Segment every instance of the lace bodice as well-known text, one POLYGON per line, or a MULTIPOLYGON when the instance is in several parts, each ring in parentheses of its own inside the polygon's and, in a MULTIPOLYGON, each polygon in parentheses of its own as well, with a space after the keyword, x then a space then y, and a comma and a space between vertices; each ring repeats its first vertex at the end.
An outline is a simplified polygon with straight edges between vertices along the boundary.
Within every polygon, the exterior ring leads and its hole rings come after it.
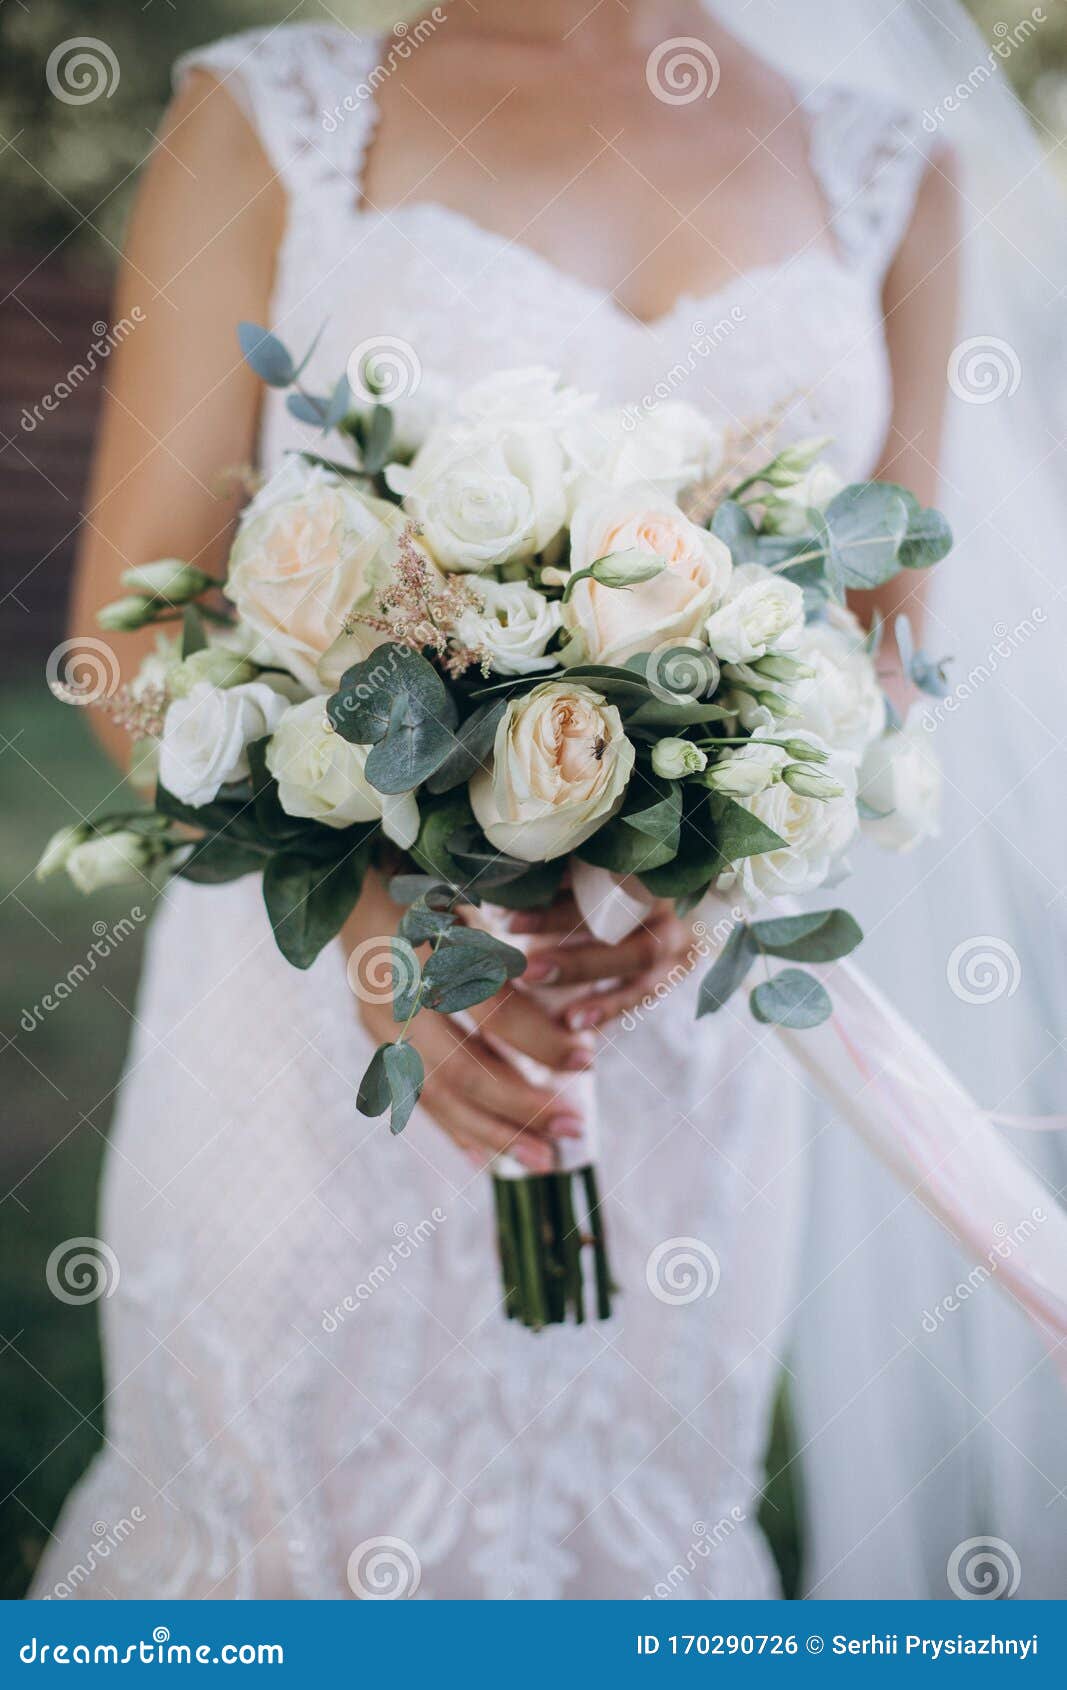
MULTIPOLYGON (((621 1293, 610 1323, 529 1335, 500 1318, 488 1183, 419 1109, 400 1141, 356 1113, 355 1089, 370 1052, 335 948, 303 974, 285 965, 271 942, 257 881, 217 887, 172 883, 154 927, 104 1196, 102 1235, 122 1266, 116 1293, 102 1304, 108 1379, 108 1446, 70 1504, 37 1582, 37 1594, 332 1597, 365 1594, 372 1557, 396 1569, 402 1594, 435 1597, 769 1596, 777 1584, 756 1519, 762 1460, 787 1311, 800 1187, 796 1099, 778 1059, 738 1015, 694 1024, 696 976, 608 1033, 594 1068, 608 1231, 621 1293), (696 1249, 697 1290, 665 1288, 654 1263, 696 1249), (123 1542, 102 1560, 100 1522, 123 1542)), ((741 275, 709 298, 684 297, 647 326, 534 253, 430 202, 384 211, 363 205, 361 165, 373 127, 379 44, 336 28, 300 25, 232 38, 182 61, 210 69, 243 105, 290 197, 271 321, 301 351, 327 323, 308 381, 327 385, 360 341, 394 335, 422 365, 415 406, 439 405, 456 385, 505 365, 547 362, 584 387, 627 401, 668 391, 727 417, 755 418, 786 404, 788 429, 837 435, 842 469, 860 475, 873 466, 889 416, 889 380, 878 285, 906 220, 921 159, 893 116, 840 93, 811 104, 812 155, 835 242, 741 275)), ((265 468, 307 435, 272 397, 261 442, 265 468)))
MULTIPOLYGON (((194 66, 213 72, 245 111, 288 195, 289 218, 277 269, 272 325, 299 350, 324 330, 308 374, 326 387, 340 373, 355 345, 393 339, 420 373, 414 392, 397 406, 402 420, 435 411, 456 387, 504 367, 543 362, 604 399, 650 403, 663 394, 688 400, 727 422, 755 422, 784 407, 783 434, 832 433, 839 467, 850 478, 868 473, 878 455, 890 413, 890 383, 880 308, 881 280, 906 225, 924 161, 920 127, 863 94, 831 87, 807 98, 811 165, 827 209, 826 237, 787 260, 740 273, 712 294, 683 293, 657 320, 640 323, 608 294, 566 273, 530 247, 487 230, 470 217, 425 198, 384 210, 365 204, 361 172, 375 130, 375 91, 389 62, 387 42, 324 25, 297 25, 236 36, 180 60, 178 74, 194 66)), ((285 448, 306 444, 306 432, 271 394, 264 421, 263 456, 269 468, 285 448)))

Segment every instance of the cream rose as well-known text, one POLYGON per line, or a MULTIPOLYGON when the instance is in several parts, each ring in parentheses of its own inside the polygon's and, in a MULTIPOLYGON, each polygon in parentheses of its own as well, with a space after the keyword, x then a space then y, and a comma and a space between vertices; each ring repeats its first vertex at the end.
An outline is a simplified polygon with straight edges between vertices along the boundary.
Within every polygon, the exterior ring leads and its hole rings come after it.
POLYGON ((480 603, 461 614, 454 631, 461 644, 485 654, 494 673, 505 676, 515 676, 546 671, 558 666, 558 657, 545 655, 545 648, 562 623, 559 601, 550 601, 524 582, 499 582, 488 579, 471 583, 480 603))
POLYGON ((816 671, 814 675, 791 685, 789 694, 801 713, 794 721, 858 762, 868 746, 884 731, 886 716, 885 702, 873 660, 865 648, 864 634, 858 619, 843 607, 828 604, 826 618, 807 625, 793 655, 816 671))
POLYGON ((723 457, 722 432, 696 408, 684 402, 667 401, 646 410, 597 410, 564 426, 562 437, 567 456, 571 508, 614 487, 642 485, 647 495, 676 495, 682 487, 714 472, 723 457))
POLYGON ((942 785, 941 767, 922 725, 923 705, 914 706, 903 729, 886 732, 869 746, 860 767, 859 788, 862 798, 880 816, 862 821, 862 834, 884 849, 904 854, 938 832, 942 785))
POLYGON ((254 655, 261 662, 275 662, 287 669, 310 691, 325 690, 316 672, 319 660, 341 635, 344 621, 352 613, 371 609, 380 590, 391 577, 397 539, 404 528, 402 516, 392 504, 360 493, 340 478, 295 456, 269 481, 244 512, 231 555, 226 592, 244 620, 261 638, 254 655))
POLYGON ((329 726, 322 700, 315 697, 286 710, 267 748, 267 767, 278 782, 279 801, 286 813, 296 817, 306 817, 333 828, 381 820, 383 833, 406 850, 415 842, 419 827, 419 815, 414 794, 387 795, 379 792, 366 778, 365 767, 370 746, 351 744, 329 726))
POLYGON ((299 689, 289 678, 276 676, 221 689, 202 680, 170 704, 165 715, 159 759, 159 777, 164 787, 182 802, 196 807, 213 801, 222 786, 246 778, 250 772, 247 757, 247 745, 272 732, 299 689))
POLYGON ((410 466, 389 466, 389 486, 403 498, 406 511, 419 525, 424 543, 439 566, 446 571, 480 571, 539 554, 559 534, 566 518, 563 453, 552 429, 536 424, 459 424, 434 429, 410 466))
POLYGON ((732 566, 729 550, 720 539, 690 521, 671 499, 650 500, 641 490, 629 488, 583 503, 574 514, 571 530, 571 571, 578 572, 611 553, 637 551, 659 557, 666 566, 658 576, 629 589, 609 588, 587 579, 578 583, 564 608, 564 623, 575 638, 571 660, 621 664, 637 652, 651 650, 672 638, 683 639, 699 635, 709 614, 719 605, 728 587, 732 566))
POLYGON ((544 862, 573 850, 591 836, 621 805, 634 762, 634 748, 624 734, 618 710, 591 688, 562 681, 545 682, 509 704, 495 735, 492 770, 479 772, 470 783, 470 797, 475 816, 494 848, 528 862, 544 862))
MULTIPOLYGON (((784 748, 767 743, 757 735, 729 761, 758 763, 771 774, 774 783, 754 795, 734 799, 773 830, 786 842, 780 849, 741 859, 718 878, 719 890, 740 893, 752 906, 770 898, 810 891, 825 882, 857 830, 856 769, 850 760, 831 751, 828 761, 813 766, 842 789, 839 795, 824 799, 805 796, 792 790, 780 777, 782 769, 794 760, 784 748)), ((830 750, 813 735, 789 728, 791 739, 802 739, 821 750, 830 750)))
POLYGON ((755 562, 734 568, 725 600, 708 620, 705 629, 711 650, 725 663, 750 663, 770 653, 792 652, 797 647, 804 629, 804 598, 800 587, 755 562))

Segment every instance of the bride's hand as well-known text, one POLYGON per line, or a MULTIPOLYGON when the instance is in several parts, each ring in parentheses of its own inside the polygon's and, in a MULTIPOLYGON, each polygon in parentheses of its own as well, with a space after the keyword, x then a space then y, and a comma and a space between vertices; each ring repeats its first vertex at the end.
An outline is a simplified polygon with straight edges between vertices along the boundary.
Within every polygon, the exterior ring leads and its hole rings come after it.
MULTIPOLYGON (((423 1059, 426 1077, 421 1103, 435 1121, 478 1166, 505 1150, 535 1173, 551 1172, 555 1165, 554 1141, 580 1135, 581 1117, 548 1086, 532 1085, 484 1033, 558 1071, 573 1071, 590 1066, 593 1056, 586 1040, 557 1021, 526 994, 509 987, 469 1012, 479 1030, 465 1033, 449 1016, 426 1010, 414 1017, 407 1035, 423 1059)), ((382 1001, 381 982, 389 977, 389 944, 404 910, 391 899, 379 875, 368 873, 359 902, 341 936, 350 960, 349 977, 362 1023, 376 1043, 394 1041, 398 1032, 390 1000, 382 1001)))
POLYGON ((573 1031, 601 1027, 648 998, 657 999, 689 973, 704 953, 697 944, 697 934, 689 923, 675 915, 671 901, 657 900, 634 932, 616 944, 601 943, 588 934, 573 896, 563 895, 548 909, 524 912, 511 918, 510 929, 514 934, 545 935, 546 943, 533 949, 523 978, 532 984, 572 986, 588 983, 593 989, 576 997, 565 1012, 565 1024, 573 1031), (600 984, 605 981, 617 982, 605 990, 600 984))

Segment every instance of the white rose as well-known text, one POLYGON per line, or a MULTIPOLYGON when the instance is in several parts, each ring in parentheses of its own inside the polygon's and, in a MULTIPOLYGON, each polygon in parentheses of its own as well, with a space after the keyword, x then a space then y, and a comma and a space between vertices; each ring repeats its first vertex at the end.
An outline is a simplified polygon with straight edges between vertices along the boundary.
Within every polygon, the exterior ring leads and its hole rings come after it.
POLYGON ((221 690, 201 680, 187 694, 172 701, 165 714, 159 762, 159 776, 163 786, 183 803, 199 807, 213 800, 222 786, 249 776, 247 745, 273 731, 299 689, 284 677, 272 677, 221 690))
POLYGON ((141 878, 157 854, 154 845, 144 836, 128 830, 92 838, 75 846, 67 855, 65 865, 70 878, 78 890, 86 894, 108 887, 136 881, 141 878))
POLYGON ((881 815, 862 821, 863 834, 880 847, 900 853, 908 852, 926 839, 938 835, 942 782, 940 764, 922 724, 923 705, 914 706, 902 730, 889 730, 869 746, 859 770, 859 792, 867 804, 881 815))
POLYGON ((593 400, 576 389, 563 386, 559 373, 545 366, 530 366, 499 372, 474 384, 459 395, 455 408, 460 416, 473 423, 513 424, 517 422, 538 423, 556 431, 592 408, 593 400))
POLYGON ((808 509, 823 510, 846 484, 833 468, 824 462, 818 462, 797 480, 788 486, 777 488, 775 494, 766 503, 763 525, 765 531, 785 537, 799 536, 807 532, 810 526, 807 514, 808 509))
POLYGON ((571 507, 612 487, 643 485, 646 493, 674 495, 686 485, 714 473, 723 456, 723 434, 703 413, 685 402, 661 402, 649 411, 616 409, 596 411, 563 428, 563 442, 568 455, 571 507))
POLYGON ((571 568, 574 573, 613 553, 639 551, 661 558, 666 566, 655 578, 628 589, 610 588, 588 579, 578 583, 563 610, 564 623, 579 640, 578 657, 618 665, 637 652, 651 650, 668 640, 696 637, 728 588, 732 566, 729 550, 720 539, 690 521, 669 497, 651 498, 641 489, 628 488, 583 503, 575 513, 571 528, 571 568))
POLYGON ((826 619, 807 624, 793 655, 815 670, 814 676, 791 685, 790 696, 801 711, 796 723, 825 740, 829 745, 859 760, 869 744, 884 731, 886 716, 885 702, 873 659, 866 650, 863 630, 857 619, 843 607, 829 605, 826 619))
POLYGON ((311 698, 287 710, 275 730, 267 751, 267 766, 278 782, 279 803, 292 816, 309 818, 335 829, 380 820, 386 836, 404 849, 412 847, 419 831, 419 815, 414 794, 383 795, 366 778, 365 767, 370 746, 351 744, 329 726, 321 699, 311 698))
POLYGON ((340 635, 347 616, 372 609, 383 586, 390 580, 404 517, 391 503, 361 494, 343 479, 293 456, 245 509, 231 554, 226 592, 247 624, 261 637, 254 655, 259 662, 276 662, 291 672, 309 691, 323 691, 315 669, 321 657, 340 635))
POLYGON ((708 620, 705 627, 711 650, 724 662, 749 664, 770 652, 792 652, 797 647, 804 629, 804 598, 800 587, 755 562, 734 569, 724 601, 708 620))
POLYGON ((544 862, 577 848, 614 814, 621 804, 634 762, 634 748, 624 734, 618 710, 590 688, 562 681, 545 682, 509 704, 495 735, 492 770, 479 772, 470 783, 470 797, 475 816, 495 849, 528 862, 544 862))
POLYGON ((406 510, 419 526, 424 543, 440 567, 447 571, 479 571, 536 555, 558 536, 566 517, 563 480, 564 454, 551 430, 538 424, 484 425, 459 424, 435 428, 409 467, 391 465, 387 473, 390 486, 403 498, 406 510))
POLYGON ((559 601, 550 601, 528 584, 521 582, 498 582, 488 579, 471 583, 481 606, 464 611, 455 625, 456 638, 466 647, 487 654, 492 672, 506 677, 546 671, 558 666, 558 657, 545 655, 545 648, 562 623, 559 601))
MULTIPOLYGON (((784 847, 736 861, 718 880, 720 891, 736 890, 753 906, 769 898, 812 891, 826 880, 857 831, 856 769, 850 760, 831 751, 828 761, 818 764, 818 770, 841 787, 841 794, 825 800, 796 794, 781 778, 755 795, 734 799, 784 839, 784 847)), ((756 737, 734 756, 740 761, 751 761, 778 772, 794 760, 786 750, 756 737)), ((790 730, 790 738, 801 738, 820 749, 830 750, 813 735, 790 730)))

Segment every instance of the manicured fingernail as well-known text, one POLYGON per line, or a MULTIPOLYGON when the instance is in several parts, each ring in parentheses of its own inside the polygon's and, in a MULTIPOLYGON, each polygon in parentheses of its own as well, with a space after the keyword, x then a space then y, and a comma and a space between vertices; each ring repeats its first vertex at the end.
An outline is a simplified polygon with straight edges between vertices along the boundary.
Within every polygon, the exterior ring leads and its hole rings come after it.
POLYGON ((534 958, 528 962, 525 971, 526 978, 531 981, 547 984, 551 984, 559 979, 560 971, 559 965, 546 958, 534 958))
POLYGON ((570 1051, 565 1060, 563 1066, 566 1071, 578 1072, 586 1070, 593 1066, 595 1059, 595 1052, 587 1046, 580 1046, 570 1051))
POLYGON ((546 1147, 531 1145, 523 1145, 515 1148, 514 1153, 519 1161, 535 1173, 548 1173, 555 1167, 555 1159, 550 1149, 546 1147))
POLYGON ((546 1129, 549 1136, 555 1139, 576 1139, 582 1137, 582 1129, 580 1124, 574 1117, 559 1117, 551 1120, 546 1129))
POLYGON ((587 1007, 575 1007, 567 1012, 566 1021, 569 1028, 577 1030, 594 1025, 597 1018, 597 1010, 587 1007))

